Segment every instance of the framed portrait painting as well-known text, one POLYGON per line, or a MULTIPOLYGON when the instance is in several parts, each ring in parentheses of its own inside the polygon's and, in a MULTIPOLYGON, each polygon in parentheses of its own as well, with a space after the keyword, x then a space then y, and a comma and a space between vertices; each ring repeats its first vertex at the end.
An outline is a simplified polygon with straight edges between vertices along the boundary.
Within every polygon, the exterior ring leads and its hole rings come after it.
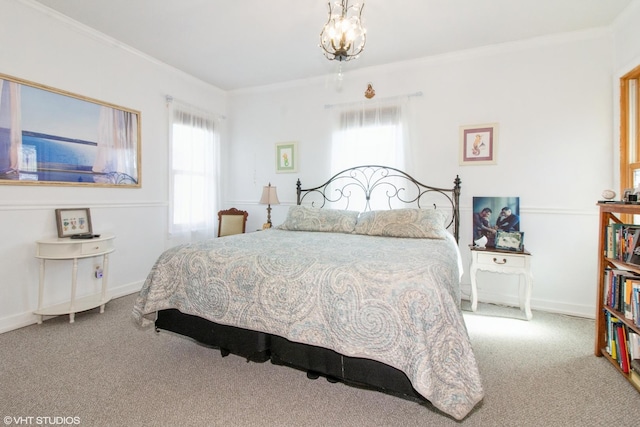
MULTIPOLYGON (((508 197, 479 197, 473 196, 473 244, 477 246, 497 247, 497 237, 498 232, 505 233, 516 233, 521 231, 520 212, 520 199, 518 196, 508 197)), ((505 235, 505 242, 507 242, 511 236, 505 235)), ((520 235, 520 241, 522 241, 522 235, 520 235)))
POLYGON ((460 126, 460 165, 483 165, 496 163, 496 152, 498 137, 498 123, 485 124, 465 126, 460 126))

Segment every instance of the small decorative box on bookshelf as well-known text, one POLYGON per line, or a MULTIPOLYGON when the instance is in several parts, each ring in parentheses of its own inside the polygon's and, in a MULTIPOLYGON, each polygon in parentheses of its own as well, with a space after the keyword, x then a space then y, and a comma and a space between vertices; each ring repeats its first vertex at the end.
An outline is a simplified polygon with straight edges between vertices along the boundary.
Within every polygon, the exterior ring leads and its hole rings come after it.
POLYGON ((640 205, 632 204, 602 203, 598 203, 600 211, 599 220, 599 240, 598 251, 599 269, 597 299, 595 356, 605 356, 640 392, 640 225, 634 222, 635 215, 640 215, 640 205))

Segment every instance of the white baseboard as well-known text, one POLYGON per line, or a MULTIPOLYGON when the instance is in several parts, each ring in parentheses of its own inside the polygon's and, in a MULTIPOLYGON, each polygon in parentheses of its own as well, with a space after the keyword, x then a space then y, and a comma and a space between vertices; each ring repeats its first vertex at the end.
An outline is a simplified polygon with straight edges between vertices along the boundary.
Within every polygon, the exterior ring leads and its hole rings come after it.
MULTIPOLYGON (((37 323, 39 316, 35 315, 32 311, 30 311, 3 318, 0 318, 0 333, 4 333, 37 323)), ((108 291, 112 299, 117 298, 139 292, 144 282, 140 281, 108 289, 108 291)))
MULTIPOLYGON (((531 310, 536 310, 573 316, 586 318, 595 319, 595 306, 589 305, 567 304, 555 301, 543 300, 531 298, 531 310)), ((478 302, 519 307, 519 302, 517 298, 496 293, 481 291, 478 295, 478 302)), ((470 284, 461 284, 462 298, 470 301, 471 289, 470 284)))

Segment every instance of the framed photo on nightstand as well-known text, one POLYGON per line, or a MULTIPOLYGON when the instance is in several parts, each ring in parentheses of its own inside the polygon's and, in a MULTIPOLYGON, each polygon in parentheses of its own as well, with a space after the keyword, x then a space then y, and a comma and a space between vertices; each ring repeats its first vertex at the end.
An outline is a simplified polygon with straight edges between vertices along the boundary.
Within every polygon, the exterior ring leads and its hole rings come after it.
POLYGON ((520 232, 520 201, 519 197, 477 197, 473 196, 473 243, 479 246, 496 247, 497 232, 520 232))
POLYGON ((496 249, 515 251, 521 252, 524 248, 523 241, 524 237, 524 233, 519 231, 509 232, 502 231, 498 230, 496 234, 496 240, 495 245, 496 249))

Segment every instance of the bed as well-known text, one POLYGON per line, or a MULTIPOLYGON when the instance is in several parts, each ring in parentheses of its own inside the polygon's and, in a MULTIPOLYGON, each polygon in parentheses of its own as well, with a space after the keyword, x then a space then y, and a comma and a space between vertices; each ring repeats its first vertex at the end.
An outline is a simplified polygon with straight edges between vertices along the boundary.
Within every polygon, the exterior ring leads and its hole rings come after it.
POLYGON ((459 283, 462 272, 458 241, 460 180, 457 176, 451 189, 424 185, 402 171, 391 167, 368 165, 351 168, 336 174, 320 186, 304 189, 298 179, 296 205, 290 207, 284 223, 272 229, 177 246, 164 252, 153 266, 136 301, 133 312, 137 324, 183 335, 218 350, 224 355, 235 354, 255 362, 270 362, 306 371, 309 378, 325 377, 329 380, 377 390, 432 405, 460 421, 482 400, 484 394, 478 369, 461 312, 459 283))

